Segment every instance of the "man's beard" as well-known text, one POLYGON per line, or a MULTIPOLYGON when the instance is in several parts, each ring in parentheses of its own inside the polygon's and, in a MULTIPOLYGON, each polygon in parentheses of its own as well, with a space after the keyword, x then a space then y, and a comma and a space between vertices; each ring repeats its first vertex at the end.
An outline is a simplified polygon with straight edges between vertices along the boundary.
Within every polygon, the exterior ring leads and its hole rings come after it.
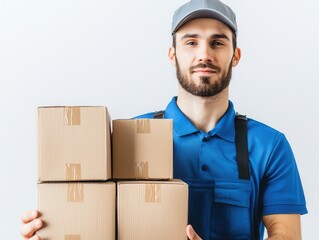
MULTIPOLYGON (((178 80, 183 89, 193 95, 203 97, 209 97, 217 95, 229 86, 232 75, 232 60, 226 72, 224 72, 222 76, 217 80, 210 84, 210 76, 200 76, 200 84, 198 85, 192 81, 191 76, 190 78, 184 73, 182 73, 178 61, 176 57, 176 72, 178 80)), ((221 70, 222 69, 210 63, 201 63, 196 66, 190 68, 190 72, 197 68, 206 68, 211 69, 220 74, 221 70)))

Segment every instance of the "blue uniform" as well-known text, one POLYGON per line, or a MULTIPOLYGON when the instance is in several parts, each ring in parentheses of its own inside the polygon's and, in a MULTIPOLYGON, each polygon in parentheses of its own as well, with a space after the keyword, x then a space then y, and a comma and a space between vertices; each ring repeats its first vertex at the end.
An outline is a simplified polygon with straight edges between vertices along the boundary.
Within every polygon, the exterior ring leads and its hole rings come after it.
MULTIPOLYGON (((255 120, 248 119, 247 126, 250 173, 250 180, 239 179, 236 158, 235 133, 235 113, 233 105, 230 101, 228 109, 213 129, 206 133, 196 128, 186 116, 181 112, 176 103, 176 97, 174 97, 165 110, 165 118, 173 119, 174 157, 174 178, 182 179, 189 184, 189 222, 203 239, 243 240, 254 239, 263 239, 264 227, 261 220, 262 216, 273 214, 303 214, 307 213, 305 200, 301 182, 293 153, 288 142, 283 134, 255 120)), ((154 113, 147 113, 136 118, 153 118, 154 113)))

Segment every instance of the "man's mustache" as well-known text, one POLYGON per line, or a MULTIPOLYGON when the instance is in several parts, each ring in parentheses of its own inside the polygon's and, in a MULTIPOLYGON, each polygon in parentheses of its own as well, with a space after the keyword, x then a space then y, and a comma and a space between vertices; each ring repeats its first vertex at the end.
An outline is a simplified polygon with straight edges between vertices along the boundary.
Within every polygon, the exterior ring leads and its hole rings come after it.
POLYGON ((208 62, 209 63, 200 63, 197 65, 190 68, 191 72, 192 72, 197 69, 200 68, 206 68, 211 69, 215 71, 220 72, 221 70, 221 68, 213 64, 208 62))

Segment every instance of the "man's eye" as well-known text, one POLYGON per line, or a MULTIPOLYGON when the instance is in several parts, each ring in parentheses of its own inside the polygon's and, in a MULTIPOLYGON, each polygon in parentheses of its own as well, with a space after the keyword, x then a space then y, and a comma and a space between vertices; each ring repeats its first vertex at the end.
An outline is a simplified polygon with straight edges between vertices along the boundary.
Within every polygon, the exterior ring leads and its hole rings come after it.
POLYGON ((220 46, 225 45, 221 42, 217 41, 213 41, 212 43, 211 41, 211 45, 215 47, 218 46, 220 46))
POLYGON ((186 42, 186 46, 187 45, 193 46, 196 45, 196 42, 194 41, 190 41, 186 42))

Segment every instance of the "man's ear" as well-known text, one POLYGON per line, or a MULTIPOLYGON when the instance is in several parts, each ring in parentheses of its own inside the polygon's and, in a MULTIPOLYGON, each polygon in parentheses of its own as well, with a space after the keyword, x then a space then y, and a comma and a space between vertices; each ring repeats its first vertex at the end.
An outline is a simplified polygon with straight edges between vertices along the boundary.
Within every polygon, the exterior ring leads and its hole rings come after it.
POLYGON ((175 60, 176 56, 175 48, 174 47, 170 47, 168 51, 168 57, 172 64, 173 65, 175 66, 176 62, 175 60))
POLYGON ((241 58, 241 52, 240 48, 236 48, 234 52, 233 59, 232 67, 233 65, 233 67, 237 66, 241 58))

